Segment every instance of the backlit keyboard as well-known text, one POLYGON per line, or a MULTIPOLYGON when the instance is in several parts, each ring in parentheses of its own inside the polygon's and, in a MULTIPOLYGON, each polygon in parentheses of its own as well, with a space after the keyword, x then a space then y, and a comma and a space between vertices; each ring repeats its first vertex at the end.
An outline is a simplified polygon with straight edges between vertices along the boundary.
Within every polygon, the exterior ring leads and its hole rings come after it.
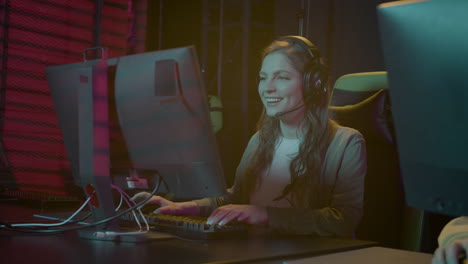
MULTIPOLYGON (((151 230, 171 234, 178 237, 197 240, 223 239, 237 237, 241 235, 245 235, 247 232, 247 225, 244 223, 236 222, 232 222, 222 226, 216 225, 206 225, 207 217, 171 215, 150 213, 145 213, 144 215, 150 226, 151 230)), ((132 213, 126 213, 120 218, 123 220, 128 222, 135 223, 135 219, 132 213)), ((141 223, 141 215, 137 214, 141 223)))

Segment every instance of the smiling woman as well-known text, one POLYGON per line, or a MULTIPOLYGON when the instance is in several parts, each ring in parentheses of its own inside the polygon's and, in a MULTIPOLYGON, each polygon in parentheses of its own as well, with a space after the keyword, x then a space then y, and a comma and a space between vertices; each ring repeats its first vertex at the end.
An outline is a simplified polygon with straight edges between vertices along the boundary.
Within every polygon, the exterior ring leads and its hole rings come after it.
POLYGON ((298 117, 304 113, 304 108, 300 111, 298 110, 304 106, 302 87, 302 73, 294 67, 286 55, 280 52, 275 52, 265 57, 262 64, 262 68, 260 72, 260 79, 258 89, 260 97, 265 107, 265 110, 268 115, 273 116, 283 113, 293 109, 298 108, 295 113, 294 117, 298 117))
MULTIPOLYGON (((158 196, 150 198, 149 202, 159 204, 160 213, 202 215, 209 216, 208 224, 225 224, 231 221, 241 221, 254 225, 266 226, 275 231, 292 234, 310 234, 324 236, 352 237, 362 215, 364 182, 366 167, 365 141, 360 133, 353 129, 340 126, 328 118, 328 105, 330 98, 327 69, 323 62, 318 49, 307 39, 297 36, 287 36, 276 40, 264 50, 258 91, 265 108, 258 124, 258 130, 250 139, 236 172, 235 184, 221 197, 215 197, 180 203, 175 203, 158 196)), ((147 193, 140 193, 133 198, 137 201, 147 197, 147 193)))

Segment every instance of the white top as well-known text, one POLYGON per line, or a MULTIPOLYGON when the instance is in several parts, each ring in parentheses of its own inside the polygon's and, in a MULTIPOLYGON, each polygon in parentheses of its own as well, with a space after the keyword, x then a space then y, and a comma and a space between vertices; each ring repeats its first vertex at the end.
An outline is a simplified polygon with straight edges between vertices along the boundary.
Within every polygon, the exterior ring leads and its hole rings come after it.
POLYGON ((260 176, 258 186, 258 191, 253 192, 250 198, 250 204, 264 207, 268 206, 273 207, 292 207, 288 200, 291 197, 288 195, 280 200, 276 201, 273 200, 281 195, 283 190, 291 181, 291 176, 289 168, 292 160, 297 156, 299 149, 300 139, 288 139, 281 136, 276 147, 272 162, 271 167, 268 169, 260 176))

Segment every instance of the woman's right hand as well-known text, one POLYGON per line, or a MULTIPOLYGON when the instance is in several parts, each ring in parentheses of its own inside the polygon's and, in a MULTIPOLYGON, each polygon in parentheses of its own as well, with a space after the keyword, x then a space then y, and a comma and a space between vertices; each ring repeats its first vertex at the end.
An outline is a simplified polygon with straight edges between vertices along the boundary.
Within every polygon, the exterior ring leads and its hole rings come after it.
MULTIPOLYGON (((155 204, 160 206, 155 212, 164 214, 179 215, 199 215, 200 211, 199 207, 194 201, 180 202, 173 202, 164 198, 160 196, 153 196, 145 203, 150 204, 155 204)), ((141 192, 134 195, 132 199, 136 204, 146 199, 152 194, 145 192, 141 192)))

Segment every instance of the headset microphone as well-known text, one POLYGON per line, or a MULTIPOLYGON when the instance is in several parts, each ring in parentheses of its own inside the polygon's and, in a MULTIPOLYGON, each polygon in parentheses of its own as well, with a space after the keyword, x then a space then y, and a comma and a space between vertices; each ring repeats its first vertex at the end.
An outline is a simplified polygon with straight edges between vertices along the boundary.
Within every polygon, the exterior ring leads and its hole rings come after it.
POLYGON ((305 106, 305 103, 304 103, 300 105, 299 106, 287 111, 283 112, 278 112, 273 116, 276 117, 280 117, 284 115, 295 111, 305 106))

